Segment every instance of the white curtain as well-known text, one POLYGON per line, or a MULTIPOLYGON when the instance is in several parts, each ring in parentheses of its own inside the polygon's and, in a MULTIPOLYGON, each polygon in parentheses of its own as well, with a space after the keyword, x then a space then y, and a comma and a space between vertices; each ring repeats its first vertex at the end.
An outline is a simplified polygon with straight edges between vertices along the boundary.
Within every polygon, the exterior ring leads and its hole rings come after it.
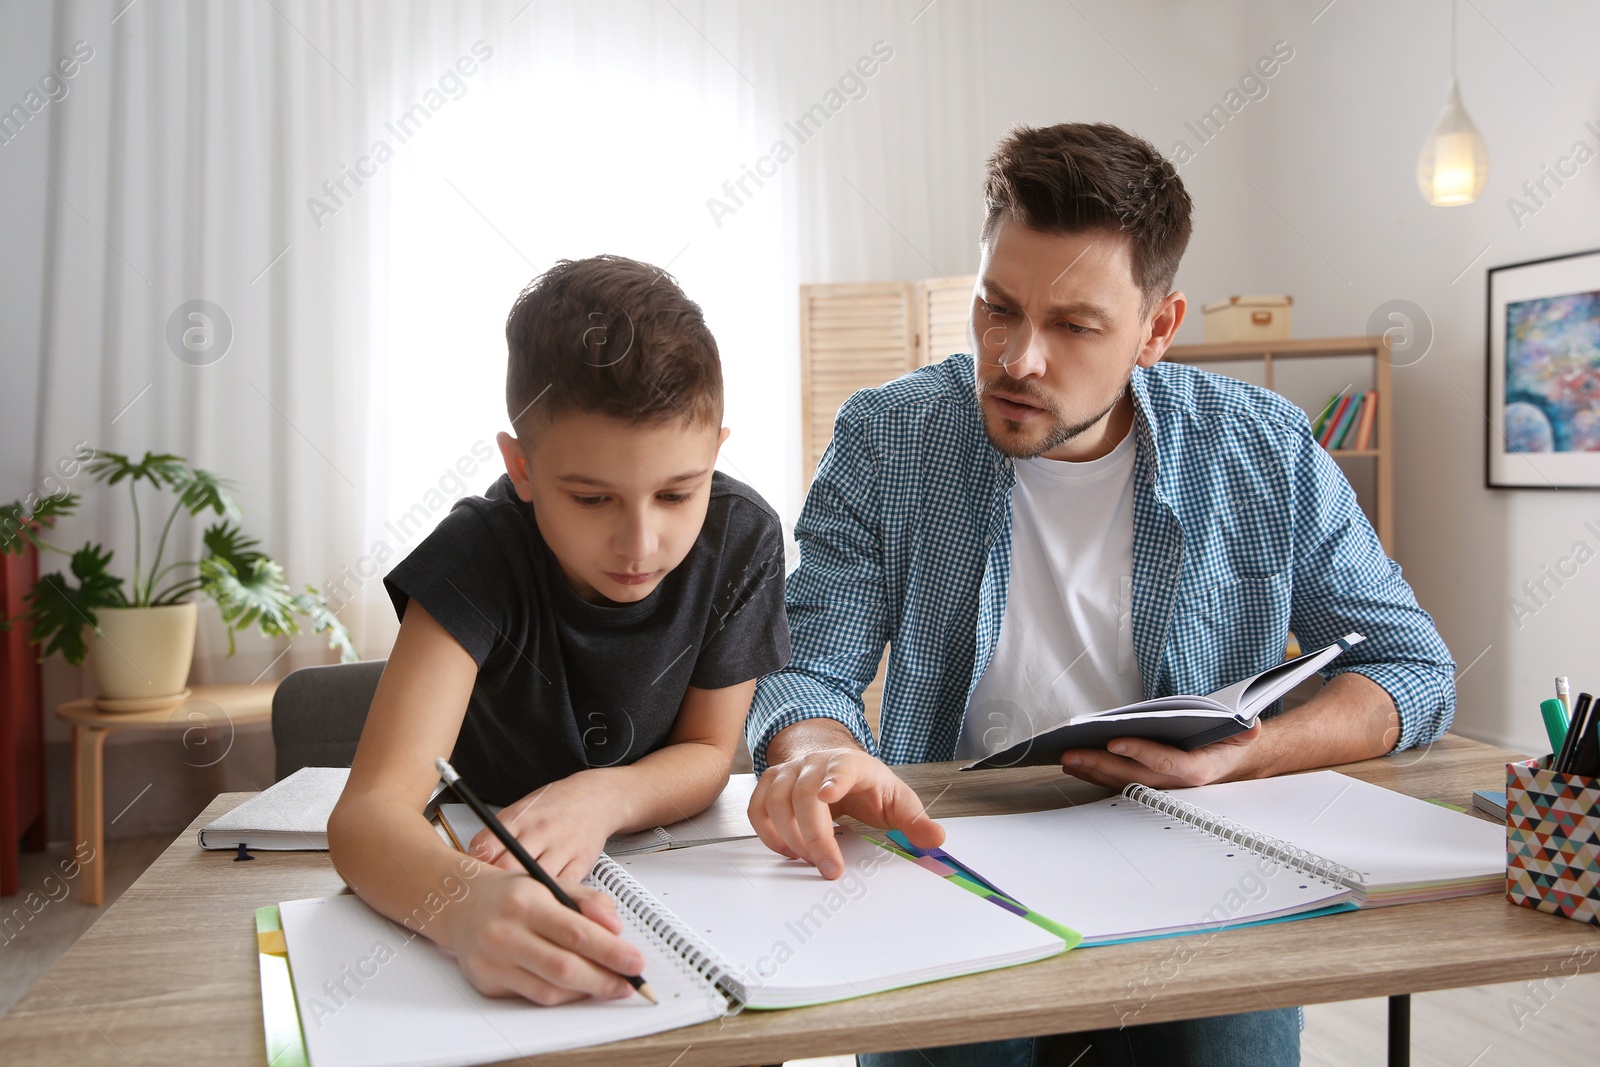
MULTIPOLYGON (((55 115, 40 452, 45 473, 79 441, 122 452, 173 451, 237 481, 245 524, 293 581, 330 592, 365 656, 385 655, 395 626, 380 578, 462 493, 482 491, 500 471, 493 435, 503 427, 504 317, 518 289, 556 260, 612 251, 666 266, 705 309, 723 354, 731 435, 721 467, 759 488, 789 521, 799 509, 796 288, 799 282, 921 277, 970 271, 982 153, 995 132, 982 127, 982 5, 737 4, 655 0, 609 3, 179 3, 145 0, 134 5, 66 2, 57 9, 57 52, 81 40, 95 50, 55 115), (167 340, 169 318, 200 299, 223 309, 232 346, 177 355, 167 340)), ((215 616, 204 611, 194 681, 243 681, 328 657, 317 638, 274 644, 247 634, 232 662, 215 616)), ((59 541, 100 540, 129 562, 132 522, 123 499, 93 493, 81 515, 60 524, 59 541)), ((198 523, 175 548, 195 552, 198 523)))

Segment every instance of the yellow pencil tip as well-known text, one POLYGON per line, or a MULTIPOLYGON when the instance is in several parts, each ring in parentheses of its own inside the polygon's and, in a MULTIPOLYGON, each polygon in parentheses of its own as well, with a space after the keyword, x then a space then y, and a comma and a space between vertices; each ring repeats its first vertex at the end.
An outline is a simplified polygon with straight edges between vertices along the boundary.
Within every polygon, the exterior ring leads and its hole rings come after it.
POLYGON ((659 1003, 656 997, 648 983, 643 983, 636 988, 640 995, 646 998, 651 1004, 656 1005, 659 1003))

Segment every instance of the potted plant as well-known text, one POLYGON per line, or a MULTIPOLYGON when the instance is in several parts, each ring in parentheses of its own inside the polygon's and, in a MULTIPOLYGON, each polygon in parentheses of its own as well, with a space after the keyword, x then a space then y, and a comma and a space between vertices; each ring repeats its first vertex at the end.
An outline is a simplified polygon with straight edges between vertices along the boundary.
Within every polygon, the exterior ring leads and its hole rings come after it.
POLYGON ((115 452, 95 451, 83 470, 107 487, 126 482, 134 523, 134 564, 128 578, 110 572, 113 553, 90 541, 74 552, 45 541, 40 532, 77 507, 79 495, 65 492, 0 507, 0 552, 21 553, 25 543, 69 557, 70 576, 58 571, 41 576, 28 595, 29 640, 42 647, 41 658, 57 652, 75 666, 88 661, 99 689, 101 708, 128 710, 177 703, 185 696, 197 622, 196 593, 214 601, 219 609, 233 655, 237 630, 256 629, 266 636, 293 636, 302 632, 301 617, 347 662, 358 658, 349 633, 314 587, 293 593, 280 565, 265 555, 237 523, 239 512, 230 481, 189 465, 181 456, 147 453, 138 462, 115 452), (182 513, 197 518, 208 511, 220 517, 203 531, 200 558, 164 562, 170 533, 182 513), (174 497, 152 554, 145 562, 139 483, 174 497))

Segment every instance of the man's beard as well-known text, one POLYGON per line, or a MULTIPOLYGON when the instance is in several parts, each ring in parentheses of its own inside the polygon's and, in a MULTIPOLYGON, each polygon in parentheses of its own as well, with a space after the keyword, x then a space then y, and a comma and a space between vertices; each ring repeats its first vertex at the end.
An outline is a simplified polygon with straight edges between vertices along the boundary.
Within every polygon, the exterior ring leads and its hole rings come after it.
MULTIPOLYGON (((1078 422, 1069 422, 1033 384, 1016 380, 1004 375, 991 382, 980 381, 979 402, 989 391, 997 389, 1025 399, 1044 410, 1052 420, 1052 426, 1037 445, 1021 448, 1014 444, 997 439, 987 416, 982 419, 985 432, 993 446, 1004 455, 1014 459, 1032 459, 1052 451, 1097 425, 1125 396, 1131 383, 1132 371, 1130 367, 1129 375, 1113 399, 1095 415, 1078 422)), ((999 415, 1002 422, 1012 422, 999 415)))

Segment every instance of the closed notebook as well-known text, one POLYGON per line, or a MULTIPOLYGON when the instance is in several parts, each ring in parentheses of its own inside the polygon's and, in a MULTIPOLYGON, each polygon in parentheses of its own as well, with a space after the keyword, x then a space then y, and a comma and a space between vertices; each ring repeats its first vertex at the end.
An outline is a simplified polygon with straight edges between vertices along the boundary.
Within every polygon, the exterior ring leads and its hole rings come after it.
POLYGON ((383 918, 352 895, 286 902, 279 909, 311 1067, 442 1067, 490 1062, 633 1037, 717 1018, 742 1008, 779 1008, 830 1001, 1041 959, 1067 950, 1065 940, 842 828, 835 829, 847 867, 839 881, 825 881, 808 865, 778 856, 756 839, 615 858, 601 856, 587 882, 615 898, 626 936, 645 953, 644 975, 662 1003, 654 1008, 640 997, 548 1007, 477 994, 451 957, 427 940, 383 918))
MULTIPOLYGON (((613 856, 681 848, 711 843, 755 837, 756 833, 750 822, 747 809, 757 781, 754 774, 732 774, 721 794, 708 808, 694 816, 664 826, 636 832, 614 835, 607 840, 604 851, 613 856)), ((484 824, 467 804, 451 802, 438 805, 440 822, 458 849, 465 851, 474 837, 484 829, 484 824)))
POLYGON ((1207 695, 1179 695, 1159 697, 1108 710, 1074 715, 1062 725, 1042 730, 1027 739, 961 768, 965 771, 1058 763, 1063 752, 1071 748, 1101 748, 1117 737, 1140 737, 1189 751, 1253 728, 1259 716, 1306 678, 1364 639, 1360 633, 1351 633, 1323 649, 1291 659, 1207 695))
POLYGON ((200 847, 214 850, 232 850, 242 844, 249 850, 273 851, 328 850, 327 822, 347 782, 350 769, 343 767, 304 767, 201 828, 198 834, 200 847))

